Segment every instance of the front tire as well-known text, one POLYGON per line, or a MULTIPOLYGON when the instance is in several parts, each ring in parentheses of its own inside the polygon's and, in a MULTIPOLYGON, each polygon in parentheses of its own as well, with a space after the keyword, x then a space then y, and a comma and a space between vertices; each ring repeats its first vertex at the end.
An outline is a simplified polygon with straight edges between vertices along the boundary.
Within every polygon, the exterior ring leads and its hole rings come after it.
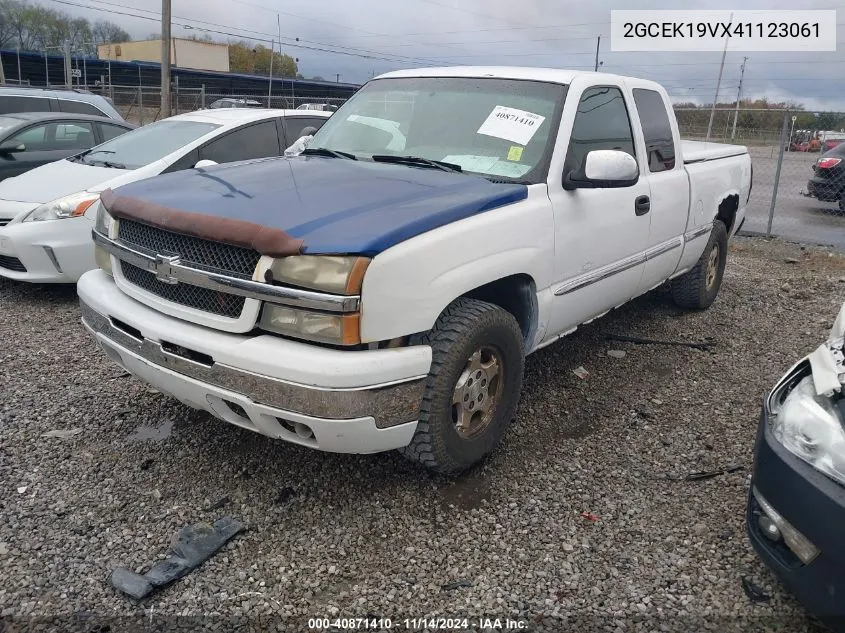
POLYGON ((399 450, 405 457, 441 474, 454 475, 470 468, 491 452, 501 439, 514 415, 521 390, 525 362, 523 338, 517 321, 510 313, 492 304, 472 299, 462 298, 452 303, 439 317, 433 329, 423 337, 422 342, 431 346, 433 359, 420 409, 418 425, 411 444, 399 450))
POLYGON ((694 268, 683 275, 671 281, 670 286, 674 302, 681 307, 693 310, 703 310, 709 308, 715 300, 721 287, 726 261, 728 244, 727 237, 727 228, 721 220, 715 220, 713 226, 708 243, 694 268))

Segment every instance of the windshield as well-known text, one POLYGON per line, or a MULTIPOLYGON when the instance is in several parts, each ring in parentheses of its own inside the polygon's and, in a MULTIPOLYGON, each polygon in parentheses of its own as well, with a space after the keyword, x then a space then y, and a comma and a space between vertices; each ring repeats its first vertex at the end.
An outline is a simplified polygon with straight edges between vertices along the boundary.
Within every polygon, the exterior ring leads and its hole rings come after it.
POLYGON ((464 171, 477 173, 493 178, 537 182, 545 181, 549 158, 566 89, 563 85, 542 82, 494 78, 410 77, 382 79, 369 82, 338 110, 316 133, 309 146, 354 154, 359 158, 370 158, 374 155, 412 156, 459 165, 464 171))
POLYGON ((179 121, 165 120, 132 130, 100 145, 80 155, 77 159, 90 164, 106 164, 128 169, 137 169, 153 162, 200 138, 220 126, 216 124, 191 121, 179 121))

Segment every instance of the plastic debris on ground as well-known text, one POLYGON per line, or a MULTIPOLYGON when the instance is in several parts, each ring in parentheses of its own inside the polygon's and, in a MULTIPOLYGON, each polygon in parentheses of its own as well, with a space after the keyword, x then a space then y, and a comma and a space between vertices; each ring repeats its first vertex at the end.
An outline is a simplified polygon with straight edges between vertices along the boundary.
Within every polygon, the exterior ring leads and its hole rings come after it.
POLYGON ((581 513, 581 517, 587 520, 592 522, 596 522, 600 521, 600 517, 598 515, 585 511, 581 513))
POLYGON ((81 433, 82 433, 82 429, 69 429, 67 430, 52 430, 41 434, 41 437, 52 438, 59 438, 63 439, 72 437, 81 433))
POLYGON ((589 376, 589 372, 582 366, 580 366, 571 371, 578 377, 583 380, 589 376))
POLYGON ((742 579, 742 587, 751 602, 756 603, 768 602, 771 598, 771 596, 765 592, 763 588, 756 584, 750 579, 744 576, 742 579))
POLYGON ((125 568, 117 568, 113 572, 109 580, 113 587, 135 599, 141 599, 149 595, 156 589, 164 586, 188 574, 224 546, 228 541, 245 528, 243 524, 229 517, 216 521, 213 525, 205 524, 189 525, 184 527, 177 533, 171 546, 171 552, 164 560, 156 564, 143 575, 135 573, 125 568))

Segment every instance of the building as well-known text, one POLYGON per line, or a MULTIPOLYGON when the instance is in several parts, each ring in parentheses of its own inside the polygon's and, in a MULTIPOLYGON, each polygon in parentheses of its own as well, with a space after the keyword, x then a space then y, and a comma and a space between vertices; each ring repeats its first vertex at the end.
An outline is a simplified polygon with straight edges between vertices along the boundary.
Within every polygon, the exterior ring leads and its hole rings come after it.
MULTIPOLYGON (((182 68, 216 72, 230 72, 228 45, 184 39, 174 38, 171 42, 171 65, 182 68)), ((160 39, 155 39, 98 45, 98 57, 103 60, 122 61, 131 62, 136 61, 161 63, 161 48, 162 44, 160 39)))

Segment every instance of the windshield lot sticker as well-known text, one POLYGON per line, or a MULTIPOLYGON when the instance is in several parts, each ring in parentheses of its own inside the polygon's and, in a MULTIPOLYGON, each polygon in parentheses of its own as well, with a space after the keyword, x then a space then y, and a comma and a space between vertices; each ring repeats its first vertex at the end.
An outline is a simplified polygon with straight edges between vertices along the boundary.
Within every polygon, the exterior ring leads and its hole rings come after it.
POLYGON ((478 134, 499 138, 523 145, 527 145, 546 118, 530 112, 504 106, 497 105, 477 131, 478 134))
POLYGON ((521 160, 524 148, 519 146, 511 146, 508 153, 507 158, 509 161, 513 161, 518 162, 521 160))

